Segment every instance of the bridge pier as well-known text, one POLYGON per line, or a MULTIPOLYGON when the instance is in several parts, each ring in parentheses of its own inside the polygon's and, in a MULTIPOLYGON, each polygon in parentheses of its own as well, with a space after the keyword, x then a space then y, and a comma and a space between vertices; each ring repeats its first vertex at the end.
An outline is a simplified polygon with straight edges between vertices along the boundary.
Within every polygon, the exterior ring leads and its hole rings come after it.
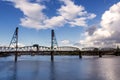
POLYGON ((54 61, 54 51, 51 51, 51 61, 54 61))
POLYGON ((16 51, 15 56, 15 62, 17 62, 18 53, 16 51))
POLYGON ((119 56, 119 51, 116 51, 114 52, 115 56, 119 56))
POLYGON ((102 52, 100 51, 98 53, 100 58, 101 56, 102 58, 102 52))
POLYGON ((79 51, 79 59, 83 58, 82 57, 82 53, 83 52, 79 51))

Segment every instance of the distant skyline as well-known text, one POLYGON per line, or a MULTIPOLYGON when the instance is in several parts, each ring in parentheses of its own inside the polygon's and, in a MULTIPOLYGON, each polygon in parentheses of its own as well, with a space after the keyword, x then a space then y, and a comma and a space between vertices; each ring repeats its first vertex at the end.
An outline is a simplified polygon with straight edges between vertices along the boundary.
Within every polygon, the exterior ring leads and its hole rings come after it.
POLYGON ((7 45, 9 45, 11 39, 13 35, 13 33, 16 27, 19 27, 19 44, 22 45, 29 45, 38 44, 42 46, 50 46, 51 40, 51 29, 54 29, 57 40, 59 46, 76 46, 81 48, 82 47, 115 47, 120 44, 120 36, 119 38, 120 32, 120 0, 0 0, 0 46, 7 45))

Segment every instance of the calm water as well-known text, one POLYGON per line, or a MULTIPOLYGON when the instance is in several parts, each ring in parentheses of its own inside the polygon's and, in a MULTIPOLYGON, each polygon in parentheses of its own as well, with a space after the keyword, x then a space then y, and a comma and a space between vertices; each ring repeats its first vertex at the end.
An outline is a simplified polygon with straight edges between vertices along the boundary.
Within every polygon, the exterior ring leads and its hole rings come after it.
POLYGON ((0 80, 120 80, 120 57, 112 56, 105 56, 102 58, 98 58, 98 56, 93 56, 95 57, 89 56, 83 56, 83 59, 79 59, 78 56, 55 56, 55 61, 53 62, 50 61, 50 56, 21 56, 16 64, 14 62, 14 57, 12 57, 0 58, 0 80))

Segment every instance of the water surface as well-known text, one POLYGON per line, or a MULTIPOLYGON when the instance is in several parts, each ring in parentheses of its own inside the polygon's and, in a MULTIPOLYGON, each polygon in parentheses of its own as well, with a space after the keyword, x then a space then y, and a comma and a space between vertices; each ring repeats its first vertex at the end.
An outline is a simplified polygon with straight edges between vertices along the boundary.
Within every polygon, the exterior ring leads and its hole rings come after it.
POLYGON ((20 56, 17 63, 14 63, 14 57, 12 56, 4 58, 0 58, 0 80, 119 80, 120 74, 120 57, 112 56, 105 56, 102 58, 97 57, 99 56, 83 56, 82 60, 81 58, 80 60, 78 56, 55 56, 55 58, 54 62, 51 62, 50 60, 50 56, 20 56))

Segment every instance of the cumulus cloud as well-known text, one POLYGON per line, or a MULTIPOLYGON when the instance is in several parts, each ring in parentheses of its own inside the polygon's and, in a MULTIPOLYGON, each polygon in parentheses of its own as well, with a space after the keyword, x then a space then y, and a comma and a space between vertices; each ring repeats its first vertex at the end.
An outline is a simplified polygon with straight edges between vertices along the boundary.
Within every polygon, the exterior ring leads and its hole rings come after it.
POLYGON ((44 10, 47 8, 45 5, 41 4, 40 3, 45 0, 35 0, 37 1, 33 3, 28 0, 2 0, 4 1, 8 1, 14 3, 14 7, 21 10, 25 16, 20 19, 21 23, 19 24, 24 27, 39 29, 44 29, 58 27, 65 26, 63 25, 68 24, 72 26, 87 26, 87 25, 86 21, 92 19, 96 17, 96 15, 92 13, 88 13, 83 6, 79 5, 77 5, 71 0, 59 0, 59 3, 60 1, 62 5, 61 6, 59 9, 57 9, 55 13, 59 14, 57 16, 53 16, 50 18, 47 16, 46 15, 43 11, 44 10))
POLYGON ((116 44, 120 43, 120 36, 119 38, 120 32, 120 2, 119 2, 115 4, 108 9, 110 10, 105 11, 103 15, 102 16, 100 24, 101 28, 95 29, 94 30, 94 26, 92 30, 92 28, 86 32, 85 33, 85 37, 87 37, 83 40, 80 40, 80 44, 83 45, 90 46, 105 47, 115 47, 116 45, 116 44))
POLYGON ((59 27, 64 25, 66 21, 65 21, 63 16, 55 16, 50 19, 48 19, 44 21, 45 25, 44 25, 46 28, 59 27))
POLYGON ((87 26, 86 20, 95 18, 96 16, 96 15, 92 13, 87 13, 89 12, 85 11, 85 8, 83 6, 79 5, 80 6, 73 4, 75 3, 70 0, 59 0, 64 3, 64 6, 63 4, 59 10, 58 8, 58 13, 59 15, 64 17, 66 21, 66 23, 70 24, 72 26, 87 26))

